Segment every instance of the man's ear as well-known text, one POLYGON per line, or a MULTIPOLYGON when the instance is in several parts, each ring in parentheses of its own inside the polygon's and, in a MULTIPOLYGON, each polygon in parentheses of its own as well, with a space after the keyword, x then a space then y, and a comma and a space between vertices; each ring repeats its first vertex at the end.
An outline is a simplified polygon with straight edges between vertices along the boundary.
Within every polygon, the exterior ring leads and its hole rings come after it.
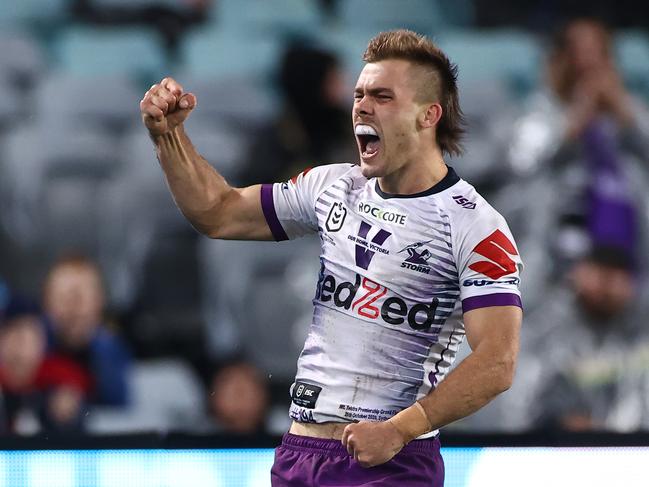
POLYGON ((419 121, 421 128, 428 128, 435 127, 438 123, 441 118, 443 111, 441 105, 437 103, 426 105, 420 114, 419 121))

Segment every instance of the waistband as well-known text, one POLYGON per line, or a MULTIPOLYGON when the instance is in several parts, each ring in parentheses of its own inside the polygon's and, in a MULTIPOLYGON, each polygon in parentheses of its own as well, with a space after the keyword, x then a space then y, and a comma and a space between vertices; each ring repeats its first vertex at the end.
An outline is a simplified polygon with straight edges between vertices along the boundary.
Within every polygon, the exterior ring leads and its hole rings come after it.
MULTIPOLYGON (((307 450, 334 455, 349 455, 346 449, 340 440, 318 438, 296 435, 289 433, 284 433, 282 440, 282 447, 298 450, 307 450)), ((427 439, 413 440, 402 449, 401 452, 431 452, 439 451, 440 447, 439 436, 427 439)))

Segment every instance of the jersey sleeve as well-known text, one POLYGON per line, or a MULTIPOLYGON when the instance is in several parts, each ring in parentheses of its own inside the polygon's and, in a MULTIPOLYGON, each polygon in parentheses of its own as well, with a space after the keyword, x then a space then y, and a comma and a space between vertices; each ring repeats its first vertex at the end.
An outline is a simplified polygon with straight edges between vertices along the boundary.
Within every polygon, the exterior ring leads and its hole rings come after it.
POLYGON ((460 243, 458 255, 458 270, 460 285, 460 296, 463 312, 479 308, 510 305, 523 307, 519 287, 523 265, 512 235, 504 218, 491 207, 487 207, 464 225, 460 232, 460 243))
POLYGON ((263 184, 261 190, 261 202, 264 215, 275 240, 280 241, 297 238, 318 231, 318 221, 315 209, 315 202, 319 194, 343 174, 350 170, 351 164, 332 164, 305 170, 285 183, 263 184))

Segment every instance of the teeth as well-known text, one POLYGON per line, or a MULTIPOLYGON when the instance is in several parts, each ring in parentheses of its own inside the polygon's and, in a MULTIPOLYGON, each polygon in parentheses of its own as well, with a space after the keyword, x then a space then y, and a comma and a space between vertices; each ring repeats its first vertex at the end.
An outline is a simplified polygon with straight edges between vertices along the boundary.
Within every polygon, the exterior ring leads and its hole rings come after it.
POLYGON ((371 135, 379 137, 375 129, 368 125, 360 124, 355 126, 355 134, 358 135, 371 135))

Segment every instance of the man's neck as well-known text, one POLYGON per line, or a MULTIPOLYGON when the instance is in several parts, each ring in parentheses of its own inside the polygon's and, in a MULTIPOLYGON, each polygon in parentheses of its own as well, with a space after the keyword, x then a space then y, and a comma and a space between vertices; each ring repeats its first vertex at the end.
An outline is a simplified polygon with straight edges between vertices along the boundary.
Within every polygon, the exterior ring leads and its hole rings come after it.
POLYGON ((386 176, 378 178, 379 186, 383 192, 390 194, 410 195, 425 191, 437 184, 447 175, 448 169, 440 153, 436 153, 434 158, 424 162, 407 164, 398 170, 386 176))

